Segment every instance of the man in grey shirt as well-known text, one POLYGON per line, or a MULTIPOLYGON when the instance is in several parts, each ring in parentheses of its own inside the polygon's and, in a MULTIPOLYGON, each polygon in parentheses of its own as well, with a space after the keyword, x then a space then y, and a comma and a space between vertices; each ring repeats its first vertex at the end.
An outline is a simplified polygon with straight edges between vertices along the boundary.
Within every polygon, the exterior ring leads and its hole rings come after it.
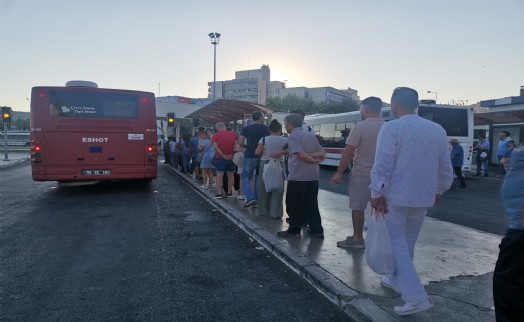
POLYGON ((286 196, 286 211, 290 220, 290 224, 287 230, 276 233, 280 237, 301 237, 301 224, 307 222, 309 226, 309 232, 312 236, 323 239, 323 229, 318 204, 319 172, 319 163, 325 158, 325 152, 314 134, 303 130, 301 118, 295 114, 291 114, 285 117, 284 122, 286 130, 289 134, 288 139, 288 150, 289 154, 288 165, 289 172, 286 196))

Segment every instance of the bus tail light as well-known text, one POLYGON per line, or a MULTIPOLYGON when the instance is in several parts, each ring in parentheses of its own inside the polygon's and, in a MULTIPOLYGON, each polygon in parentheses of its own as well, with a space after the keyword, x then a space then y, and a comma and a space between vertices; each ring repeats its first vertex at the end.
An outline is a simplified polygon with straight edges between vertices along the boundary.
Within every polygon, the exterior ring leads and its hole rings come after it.
POLYGON ((31 157, 31 161, 37 163, 41 163, 42 161, 42 155, 41 151, 42 149, 40 140, 31 140, 31 151, 30 153, 31 157))
POLYGON ((158 162, 157 161, 155 157, 156 147, 157 149, 155 142, 152 142, 150 141, 146 143, 146 152, 147 162, 152 163, 158 162))

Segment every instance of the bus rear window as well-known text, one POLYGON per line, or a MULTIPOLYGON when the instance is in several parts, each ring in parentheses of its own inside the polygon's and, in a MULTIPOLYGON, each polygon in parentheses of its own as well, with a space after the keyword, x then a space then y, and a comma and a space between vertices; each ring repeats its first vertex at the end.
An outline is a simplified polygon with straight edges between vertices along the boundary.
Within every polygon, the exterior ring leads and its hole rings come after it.
POLYGON ((49 91, 50 115, 54 117, 89 118, 113 118, 138 119, 138 96, 129 94, 99 93, 63 91, 49 91))

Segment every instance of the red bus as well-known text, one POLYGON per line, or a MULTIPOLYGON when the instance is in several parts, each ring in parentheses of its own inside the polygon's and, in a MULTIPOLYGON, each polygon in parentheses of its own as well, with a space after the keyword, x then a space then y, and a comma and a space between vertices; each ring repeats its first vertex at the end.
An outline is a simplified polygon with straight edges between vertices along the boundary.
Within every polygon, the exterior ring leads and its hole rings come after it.
POLYGON ((150 181, 157 177, 157 139, 155 98, 153 93, 129 90, 103 89, 91 82, 71 81, 64 87, 33 87, 31 97, 30 126, 30 139, 32 174, 33 180, 42 181, 74 182, 128 179, 150 181))

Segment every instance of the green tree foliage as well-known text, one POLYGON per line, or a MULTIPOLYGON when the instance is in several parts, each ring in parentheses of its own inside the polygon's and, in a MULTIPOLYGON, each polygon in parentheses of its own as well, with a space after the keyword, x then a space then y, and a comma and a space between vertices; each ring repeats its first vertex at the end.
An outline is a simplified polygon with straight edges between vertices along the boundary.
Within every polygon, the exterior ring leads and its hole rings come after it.
POLYGON ((275 110, 285 112, 300 108, 304 110, 306 114, 325 113, 329 114, 355 111, 359 109, 359 104, 351 99, 345 99, 340 103, 328 103, 326 102, 318 103, 311 100, 293 95, 288 95, 282 98, 280 97, 271 98, 267 100, 266 105, 275 110))
POLYGON ((11 125, 11 129, 14 129, 22 131, 29 131, 30 127, 30 123, 29 119, 21 118, 14 118, 13 120, 13 124, 11 125))

